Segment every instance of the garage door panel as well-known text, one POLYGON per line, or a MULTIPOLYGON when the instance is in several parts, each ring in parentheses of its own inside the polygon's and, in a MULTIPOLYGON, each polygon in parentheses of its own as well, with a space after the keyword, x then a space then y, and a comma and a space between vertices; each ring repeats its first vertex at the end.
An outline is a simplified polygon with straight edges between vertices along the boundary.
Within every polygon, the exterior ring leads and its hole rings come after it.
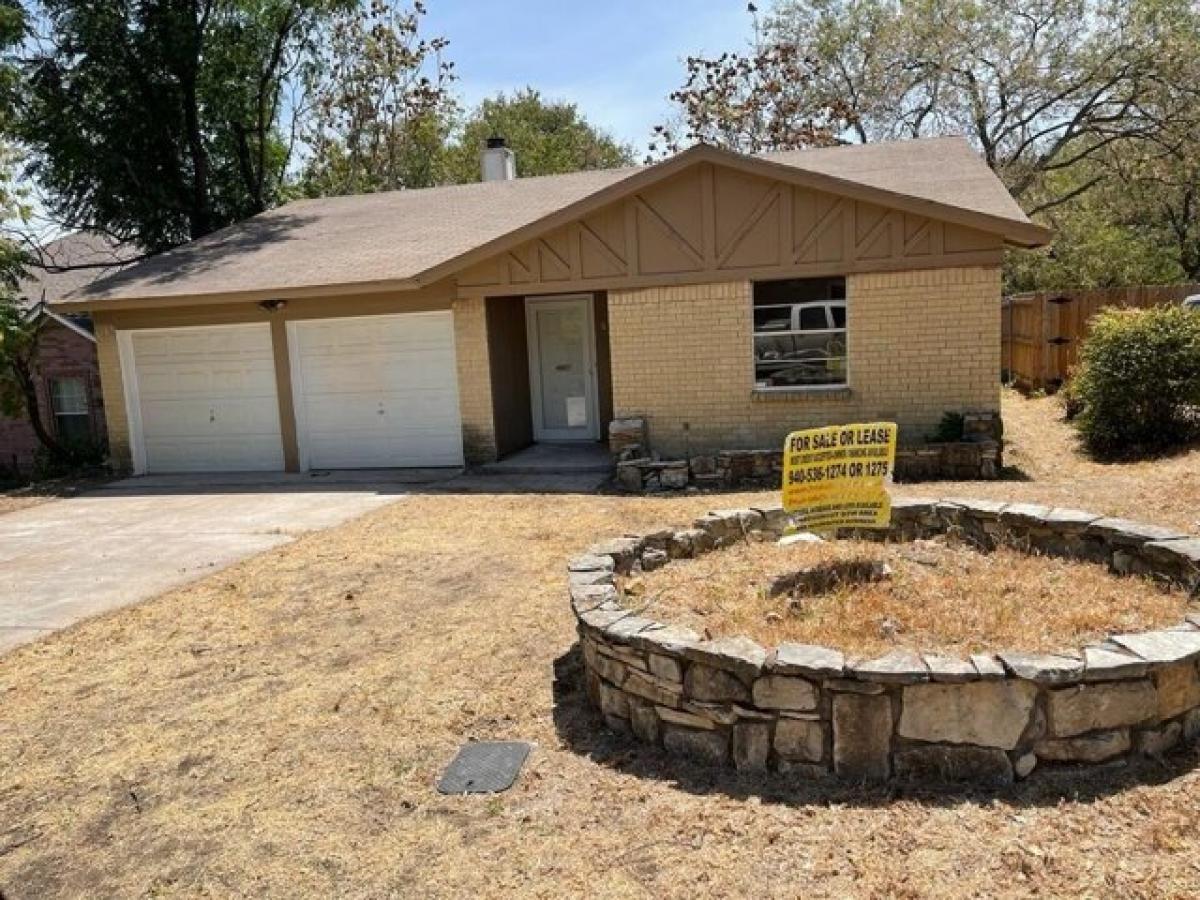
POLYGON ((298 322, 292 324, 294 367, 301 443, 310 468, 432 466, 459 465, 463 462, 451 314, 441 312, 298 322))
POLYGON ((276 398, 249 398, 244 402, 233 404, 210 403, 207 399, 200 398, 204 402, 196 402, 192 399, 151 401, 142 403, 142 420, 147 439, 152 436, 159 440, 166 437, 193 437, 212 436, 217 424, 223 436, 247 438, 257 435, 279 439, 278 429, 270 427, 277 421, 278 408, 276 398))
POLYGON ((266 471, 282 469, 284 465, 272 341, 269 326, 261 324, 130 332, 128 342, 136 385, 140 437, 146 472, 219 471, 266 471))

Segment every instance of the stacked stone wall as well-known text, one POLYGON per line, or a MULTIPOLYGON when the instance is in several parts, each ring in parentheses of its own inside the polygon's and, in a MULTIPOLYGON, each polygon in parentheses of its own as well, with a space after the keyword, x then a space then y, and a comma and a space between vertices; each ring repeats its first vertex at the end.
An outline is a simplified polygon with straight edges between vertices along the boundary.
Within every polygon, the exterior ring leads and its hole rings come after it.
MULTIPOLYGON (((1113 636, 1096 644, 1057 653, 1000 652, 961 658, 898 649, 878 659, 852 659, 835 648, 787 643, 768 649, 743 636, 706 639, 687 628, 644 618, 619 605, 615 576, 660 567, 748 539, 772 540, 782 534, 787 519, 779 507, 717 511, 698 519, 691 528, 618 538, 595 545, 569 564, 570 594, 580 633, 588 693, 609 726, 679 755, 741 770, 860 780, 902 780, 1004 784, 1054 766, 1097 764, 1157 755, 1200 737, 1200 614, 1190 614, 1173 629, 1113 636)), ((1150 574, 1194 592, 1200 582, 1200 539, 1159 527, 1067 509, 955 499, 894 501, 891 529, 855 536, 908 540, 954 531, 988 547, 1004 544, 1038 552, 1094 561, 1122 574, 1150 574)))

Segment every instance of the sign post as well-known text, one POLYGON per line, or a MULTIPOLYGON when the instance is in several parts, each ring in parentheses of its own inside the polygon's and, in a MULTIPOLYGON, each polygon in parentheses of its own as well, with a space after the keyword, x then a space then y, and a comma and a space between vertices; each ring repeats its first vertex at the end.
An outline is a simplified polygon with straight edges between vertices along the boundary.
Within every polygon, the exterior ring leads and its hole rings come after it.
POLYGON ((784 510, 792 514, 794 523, 799 530, 822 533, 833 532, 842 527, 863 528, 887 528, 890 523, 890 499, 886 489, 894 467, 898 427, 895 423, 877 422, 822 427, 792 432, 785 440, 782 490, 784 510))

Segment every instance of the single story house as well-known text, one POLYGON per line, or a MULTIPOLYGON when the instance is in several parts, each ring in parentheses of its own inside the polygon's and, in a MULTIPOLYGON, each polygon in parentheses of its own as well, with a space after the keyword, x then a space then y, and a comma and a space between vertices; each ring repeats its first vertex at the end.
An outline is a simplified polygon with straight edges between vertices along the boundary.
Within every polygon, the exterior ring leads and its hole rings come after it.
POLYGON ((940 138, 747 156, 699 145, 654 165, 543 177, 513 178, 511 150, 490 141, 481 183, 293 202, 99 280, 61 300, 58 311, 88 311, 94 318, 112 453, 117 463, 138 472, 448 466, 490 461, 536 442, 602 441, 613 418, 642 417, 653 449, 665 454, 778 446, 791 428, 853 420, 894 419, 911 440, 928 432, 946 412, 999 410, 1001 260, 1005 246, 1041 246, 1050 234, 1029 221, 998 179, 963 139, 940 138))
MULTIPOLYGON (((102 235, 82 231, 52 241, 40 250, 34 265, 18 286, 17 301, 26 311, 25 315, 41 327, 35 363, 40 415, 48 431, 66 443, 103 443, 108 439, 95 340, 87 313, 59 311, 51 306, 99 277, 121 269, 133 251, 102 235)), ((27 416, 11 417, 0 415, 0 472, 26 476, 31 473, 40 444, 27 416)))

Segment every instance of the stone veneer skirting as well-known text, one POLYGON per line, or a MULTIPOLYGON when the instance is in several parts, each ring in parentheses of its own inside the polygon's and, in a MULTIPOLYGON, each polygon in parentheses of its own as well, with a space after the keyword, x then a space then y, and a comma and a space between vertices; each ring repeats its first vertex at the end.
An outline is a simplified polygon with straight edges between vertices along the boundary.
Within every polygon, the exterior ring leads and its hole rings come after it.
MULTIPOLYGON (((1200 614, 1191 614, 1174 629, 1114 636, 1096 645, 1054 654, 1003 652, 962 659, 898 650, 878 659, 855 660, 832 648, 786 643, 769 650, 744 637, 703 638, 689 629, 640 617, 619 605, 613 575, 658 567, 748 539, 771 539, 781 534, 787 521, 781 508, 716 511, 697 520, 692 528, 619 538, 597 544, 569 563, 570 595, 581 638, 588 693, 609 726, 675 753, 718 766, 855 780, 889 779, 1004 784, 1051 765, 1109 763, 1137 756, 1158 756, 1179 743, 1200 738, 1200 614)), ((988 547, 1003 543, 1034 551, 1095 561, 1121 574, 1149 573, 1193 591, 1200 583, 1200 540, 1168 529, 1067 509, 955 499, 951 500, 894 500, 891 530, 856 535, 905 541, 955 530, 988 547)))

